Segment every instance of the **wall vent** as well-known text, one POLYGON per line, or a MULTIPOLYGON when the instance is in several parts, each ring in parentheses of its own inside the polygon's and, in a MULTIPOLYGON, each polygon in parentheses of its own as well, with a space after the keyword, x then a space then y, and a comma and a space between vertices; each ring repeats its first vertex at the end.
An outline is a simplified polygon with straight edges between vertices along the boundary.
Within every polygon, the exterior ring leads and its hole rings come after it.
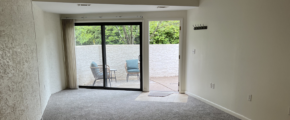
POLYGON ((78 4, 78 6, 90 6, 92 4, 78 4))
POLYGON ((168 6, 159 6, 156 8, 168 8, 168 6))

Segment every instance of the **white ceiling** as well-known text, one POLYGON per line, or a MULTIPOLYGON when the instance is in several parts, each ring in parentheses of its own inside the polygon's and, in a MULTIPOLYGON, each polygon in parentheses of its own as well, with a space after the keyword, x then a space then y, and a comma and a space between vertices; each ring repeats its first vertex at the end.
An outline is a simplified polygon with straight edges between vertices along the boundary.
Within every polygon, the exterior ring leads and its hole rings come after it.
POLYGON ((38 2, 34 1, 33 3, 35 3, 43 10, 49 12, 63 14, 72 14, 91 13, 104 13, 123 12, 137 12, 156 11, 163 11, 182 10, 188 10, 193 8, 195 7, 187 6, 167 6, 167 8, 158 8, 157 9, 158 5, 126 5, 106 4, 92 4, 89 6, 78 6, 79 3, 70 3, 50 2, 38 2))

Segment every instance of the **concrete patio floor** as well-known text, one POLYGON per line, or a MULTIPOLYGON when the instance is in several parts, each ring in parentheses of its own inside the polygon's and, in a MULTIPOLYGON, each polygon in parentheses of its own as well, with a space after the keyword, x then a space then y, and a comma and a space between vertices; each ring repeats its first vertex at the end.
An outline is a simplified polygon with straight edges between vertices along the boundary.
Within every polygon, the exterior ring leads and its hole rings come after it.
MULTIPOLYGON (((178 76, 173 76, 175 77, 150 77, 150 91, 167 91, 178 92, 178 76)), ((138 80, 134 77, 131 77, 128 82, 125 80, 117 80, 117 83, 114 78, 111 83, 111 87, 120 88, 140 88, 140 81, 138 80)), ((103 80, 97 80, 94 86, 103 86, 103 80)), ((95 80, 93 80, 84 85, 85 86, 92 86, 94 81, 95 80)))
POLYGON ((150 77, 150 91, 171 91, 178 92, 178 76, 174 76, 176 77, 150 77))

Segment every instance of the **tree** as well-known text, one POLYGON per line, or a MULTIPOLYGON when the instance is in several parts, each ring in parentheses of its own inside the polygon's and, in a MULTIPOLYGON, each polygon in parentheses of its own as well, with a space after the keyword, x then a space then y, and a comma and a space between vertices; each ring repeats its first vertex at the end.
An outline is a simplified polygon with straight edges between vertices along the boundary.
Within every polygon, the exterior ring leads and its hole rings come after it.
POLYGON ((179 32, 180 22, 178 21, 151 21, 149 25, 150 25, 150 44, 178 44, 179 42, 179 32))
POLYGON ((76 45, 82 45, 101 44, 101 27, 99 26, 76 26, 75 29, 75 35, 76 41, 76 45))
MULTIPOLYGON (((149 28, 150 34, 150 44, 178 44, 179 42, 179 25, 180 27, 179 21, 151 21, 149 25, 150 25, 150 30, 149 28)), ((106 25, 105 28, 105 36, 106 44, 140 44, 140 26, 138 25, 106 25)), ((101 30, 101 26, 75 26, 75 31, 76 45, 92 45, 101 44, 102 42, 101 30)))
POLYGON ((140 39, 139 25, 124 25, 118 26, 118 25, 116 26, 106 26, 106 38, 108 37, 108 39, 106 39, 106 42, 109 41, 116 41, 117 39, 117 43, 114 44, 138 44, 140 43, 139 39, 140 39), (112 37, 113 36, 115 37, 112 37))

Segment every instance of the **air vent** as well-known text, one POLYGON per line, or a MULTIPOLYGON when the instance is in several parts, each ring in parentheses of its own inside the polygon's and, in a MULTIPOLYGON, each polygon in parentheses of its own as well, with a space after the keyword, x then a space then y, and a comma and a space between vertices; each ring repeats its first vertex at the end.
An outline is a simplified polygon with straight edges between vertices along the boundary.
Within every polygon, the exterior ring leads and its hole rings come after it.
POLYGON ((168 8, 168 6, 159 6, 156 8, 168 8))
POLYGON ((92 4, 78 4, 78 6, 90 6, 92 4))

